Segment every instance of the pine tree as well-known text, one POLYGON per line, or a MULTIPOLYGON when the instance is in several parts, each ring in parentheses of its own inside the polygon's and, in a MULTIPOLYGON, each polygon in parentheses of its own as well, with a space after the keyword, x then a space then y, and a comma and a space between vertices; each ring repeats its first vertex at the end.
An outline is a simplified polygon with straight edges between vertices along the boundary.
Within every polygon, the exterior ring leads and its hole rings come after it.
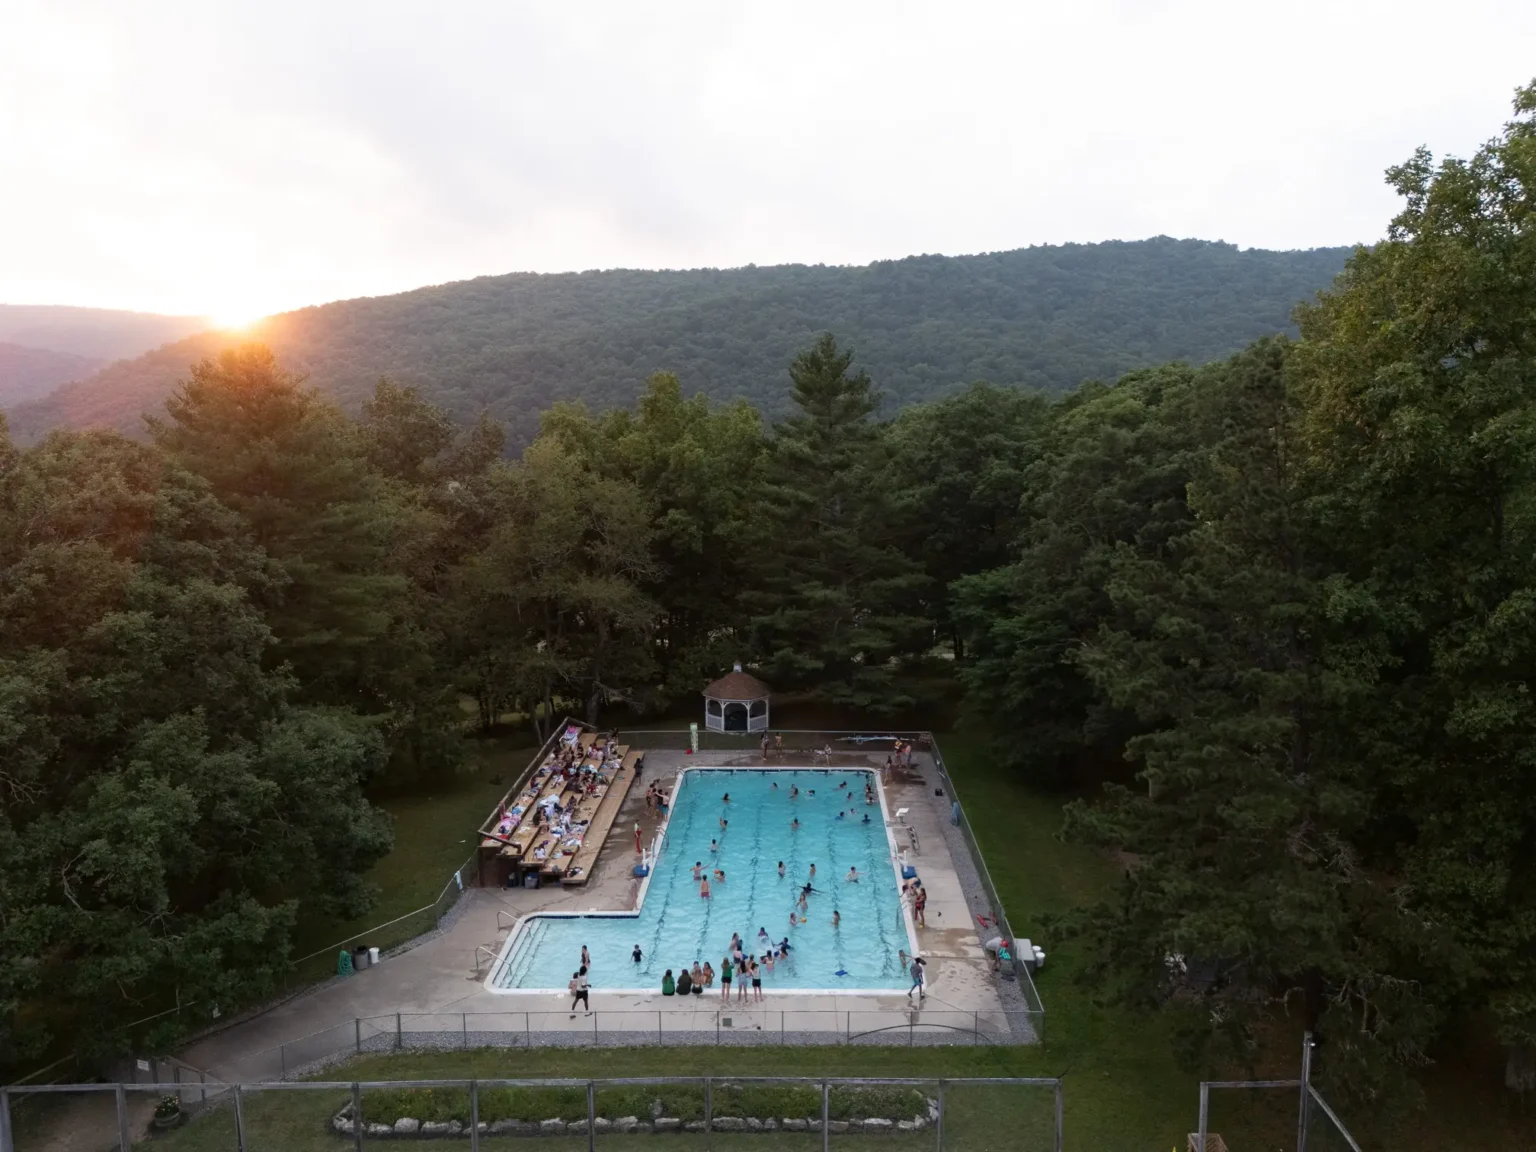
POLYGON ((896 682, 897 663, 903 655, 926 649, 933 641, 930 625, 907 609, 913 593, 926 581, 918 565, 895 547, 895 523, 888 497, 877 482, 882 463, 881 427, 872 419, 880 399, 867 372, 850 373, 853 352, 839 350, 830 333, 796 358, 789 370, 798 414, 777 425, 762 503, 766 525, 758 551, 759 585, 749 601, 756 611, 752 623, 765 674, 783 687, 803 687, 835 703, 888 710, 908 702, 896 682))

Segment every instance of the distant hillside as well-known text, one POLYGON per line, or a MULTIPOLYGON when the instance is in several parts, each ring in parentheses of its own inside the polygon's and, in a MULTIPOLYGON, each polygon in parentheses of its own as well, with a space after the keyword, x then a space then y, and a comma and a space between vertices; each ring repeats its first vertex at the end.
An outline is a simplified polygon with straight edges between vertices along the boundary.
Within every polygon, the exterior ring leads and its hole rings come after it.
MULTIPOLYGON (((653 371, 676 371, 685 387, 719 398, 745 396, 774 414, 787 400, 786 366, 795 353, 827 329, 853 349, 896 407, 977 379, 1056 390, 1170 359, 1203 361, 1226 355, 1260 335, 1289 329, 1292 306, 1328 284, 1343 266, 1349 250, 1241 251, 1229 244, 1161 238, 1144 241, 1044 247, 965 257, 921 256, 858 267, 802 266, 680 271, 616 271, 553 275, 513 274, 304 309, 269 319, 255 332, 288 364, 349 407, 356 407, 382 374, 420 387, 431 399, 463 417, 485 409, 508 424, 515 443, 533 435, 540 411, 556 399, 582 399, 597 407, 629 403, 653 371)), ((230 337, 208 332, 121 364, 12 412, 13 431, 23 439, 60 424, 104 424, 137 430, 141 414, 157 407, 191 362, 223 345, 230 337)))
POLYGON ((206 318, 63 306, 0 304, 0 340, 29 347, 107 361, 136 356, 170 342, 179 340, 210 327, 206 318))
POLYGON ((43 397, 64 383, 83 378, 101 369, 107 361, 100 358, 87 357, 0 341, 0 409, 28 400, 43 397))

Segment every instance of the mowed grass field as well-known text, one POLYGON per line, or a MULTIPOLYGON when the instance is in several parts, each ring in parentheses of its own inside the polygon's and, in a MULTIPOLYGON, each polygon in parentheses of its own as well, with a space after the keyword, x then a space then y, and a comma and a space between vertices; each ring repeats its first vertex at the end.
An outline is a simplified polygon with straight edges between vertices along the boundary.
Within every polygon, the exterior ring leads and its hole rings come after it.
MULTIPOLYGON (((1078 1152, 1182 1152, 1197 1117, 1199 1076, 1178 1069, 1163 1019, 1099 1003, 1096 990, 1079 981, 1086 960, 1081 945, 1052 938, 1042 921, 1107 892, 1120 874, 1112 860, 1060 839, 1062 797, 1031 791, 992 762, 981 739, 940 733, 939 741, 1015 930, 1042 943, 1050 958, 1037 983, 1047 1009, 1046 1043, 1026 1048, 729 1048, 411 1053, 366 1057, 327 1073, 327 1080, 531 1077, 712 1076, 1063 1076, 1066 1148, 1078 1152)), ((1425 1109, 1381 1116, 1357 1107, 1340 1109, 1364 1148, 1430 1152, 1451 1148, 1520 1152, 1536 1149, 1536 1107, 1525 1114, 1499 1083, 1496 1048, 1461 1037, 1423 1077, 1425 1109)), ((533 752, 512 742, 479 746, 477 769, 449 787, 380 801, 396 816, 397 849, 371 873, 383 896, 369 924, 432 901, 448 874, 471 853, 473 830, 505 788, 488 782, 498 772, 509 780, 533 752)), ((1031 1148, 1049 1127, 1049 1092, 1012 1090, 972 1096, 948 1133, 950 1148, 1031 1148)), ((325 1121, 345 1100, 326 1092, 272 1092, 248 1101, 246 1111, 254 1137, 248 1148, 334 1149, 350 1145, 325 1130, 325 1121)), ((1233 1152, 1293 1152, 1296 1094, 1271 1091, 1213 1094, 1211 1130, 1222 1132, 1233 1152)), ((169 1152, 233 1147, 232 1117, 223 1108, 155 1141, 169 1152)), ((819 1138, 715 1135, 713 1147, 741 1145, 761 1149, 819 1147, 819 1138)), ((688 1135, 621 1138, 605 1133, 601 1147, 703 1148, 700 1138, 688 1135)), ((1300 1048, 1283 1032, 1261 1071, 1264 1075, 1295 1076, 1300 1048)), ((367 925, 314 925, 321 945, 367 925)), ((835 1143, 896 1149, 890 1138, 838 1135, 835 1143)), ((540 1139, 538 1148, 585 1147, 585 1140, 540 1139)), ((1247 1069, 1221 1069, 1222 1076, 1243 1077, 1247 1069)), ((1330 1152, 1341 1144, 1317 1142, 1316 1152, 1330 1152)))

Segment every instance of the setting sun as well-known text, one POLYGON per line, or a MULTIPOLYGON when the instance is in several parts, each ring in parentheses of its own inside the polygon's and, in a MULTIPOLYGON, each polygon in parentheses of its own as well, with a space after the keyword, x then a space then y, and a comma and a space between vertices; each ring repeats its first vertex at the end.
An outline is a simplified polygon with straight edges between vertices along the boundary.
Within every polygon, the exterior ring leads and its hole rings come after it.
POLYGON ((266 316, 249 310, 232 310, 210 313, 209 320, 216 329, 229 332, 238 332, 250 329, 266 316))

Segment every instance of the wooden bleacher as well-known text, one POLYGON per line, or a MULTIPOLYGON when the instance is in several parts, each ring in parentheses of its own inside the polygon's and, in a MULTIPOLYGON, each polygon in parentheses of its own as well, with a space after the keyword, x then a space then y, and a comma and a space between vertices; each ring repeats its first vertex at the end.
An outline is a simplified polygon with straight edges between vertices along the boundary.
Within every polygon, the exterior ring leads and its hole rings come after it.
POLYGON ((509 813, 521 808, 509 829, 499 833, 494 816, 482 830, 481 849, 517 873, 537 872, 547 880, 583 885, 636 776, 644 753, 620 745, 615 748, 616 757, 607 762, 608 777, 591 794, 585 791, 581 768, 602 772, 604 765, 601 750, 593 754, 597 733, 585 732, 578 737, 577 746, 584 755, 572 774, 564 777, 555 771, 559 750, 552 751, 522 788, 509 791, 502 803, 509 813), (539 806, 554 797, 567 815, 569 830, 559 838, 550 828, 539 828, 539 806))
POLYGON ((591 871, 632 785, 638 776, 644 752, 621 746, 622 758, 621 765, 607 792, 595 807, 582 848, 572 857, 562 877, 562 883, 575 886, 585 884, 590 877, 591 871))

